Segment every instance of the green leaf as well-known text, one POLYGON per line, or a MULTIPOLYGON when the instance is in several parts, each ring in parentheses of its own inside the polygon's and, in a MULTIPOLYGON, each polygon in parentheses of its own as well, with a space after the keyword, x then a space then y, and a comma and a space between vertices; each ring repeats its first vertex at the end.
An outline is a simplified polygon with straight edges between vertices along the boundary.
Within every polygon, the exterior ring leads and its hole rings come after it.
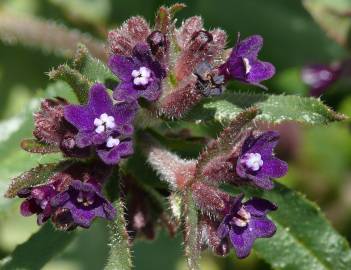
MULTIPOLYGON (((265 198, 276 203, 279 207, 277 211, 272 212, 269 216, 277 226, 277 232, 271 239, 260 239, 256 241, 254 248, 258 255, 271 264, 274 268, 292 270, 296 269, 303 270, 347 270, 351 269, 351 251, 347 242, 327 221, 317 205, 307 200, 303 195, 288 188, 280 184, 276 184, 276 188, 271 191, 259 191, 252 188, 244 188, 240 189, 249 196, 257 196, 265 198)), ((236 188, 225 186, 226 191, 230 190, 235 193, 239 192, 236 188)))
POLYGON ((117 84, 117 78, 109 69, 106 65, 99 60, 91 56, 88 50, 84 45, 80 44, 76 53, 73 64, 73 68, 80 72, 84 76, 89 80, 93 82, 98 82, 106 84, 112 84, 110 83, 117 84))
POLYGON ((29 240, 22 244, 16 247, 16 248, 12 254, 1 261, 0 264, 2 270, 11 270, 15 269, 28 270, 33 270, 42 269, 45 264, 51 259, 65 249, 70 242, 74 239, 75 233, 60 232, 55 230, 50 223, 46 223, 38 232, 31 236, 29 240))
POLYGON ((334 112, 334 111, 319 100, 311 97, 302 97, 290 95, 271 95, 261 94, 239 93, 234 93, 229 91, 221 96, 216 98, 206 99, 192 110, 187 117, 187 120, 193 120, 197 122, 215 120, 224 123, 231 121, 234 117, 244 109, 252 106, 256 106, 261 110, 261 114, 255 119, 266 121, 273 123, 278 123, 289 120, 310 124, 326 124, 330 122, 344 120, 348 118, 344 115, 334 112))
POLYGON ((199 270, 200 268, 199 264, 200 252, 199 236, 198 225, 198 212, 190 192, 187 192, 184 196, 182 202, 183 209, 184 227, 185 232, 184 235, 184 242, 185 254, 187 261, 187 263, 189 270, 199 270))
POLYGON ((89 91, 93 83, 84 76, 78 71, 74 69, 73 69, 66 64, 58 66, 56 69, 51 70, 48 75, 50 79, 57 80, 62 80, 69 84, 75 93, 80 103, 86 103, 88 99, 88 97, 89 91))
POLYGON ((311 14, 316 21, 326 31, 328 35, 341 45, 350 48, 350 41, 351 19, 350 15, 351 13, 351 2, 348 0, 335 0, 331 1, 327 0, 304 0, 303 3, 305 7, 311 14))

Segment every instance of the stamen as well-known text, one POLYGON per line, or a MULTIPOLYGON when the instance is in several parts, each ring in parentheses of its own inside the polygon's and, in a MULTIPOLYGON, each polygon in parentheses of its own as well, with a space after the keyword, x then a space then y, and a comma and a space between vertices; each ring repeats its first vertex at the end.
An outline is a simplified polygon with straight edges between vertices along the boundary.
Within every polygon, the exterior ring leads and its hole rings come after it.
POLYGON ((99 118, 95 118, 94 120, 94 124, 96 127, 95 132, 99 134, 109 129, 113 129, 115 126, 115 120, 113 116, 109 116, 108 114, 104 113, 102 114, 101 114, 99 118))
POLYGON ((260 154, 258 153, 249 153, 244 155, 241 161, 242 164, 253 171, 258 171, 263 165, 263 161, 260 154))
POLYGON ((245 68, 245 73, 247 74, 251 71, 252 67, 250 64, 249 59, 247 58, 243 58, 243 60, 245 68))
POLYGON ((133 81, 134 85, 141 86, 139 85, 146 86, 151 80, 152 82, 151 74, 151 70, 146 67, 140 67, 139 70, 133 70, 131 75, 134 79, 133 81))
POLYGON ((108 138, 106 144, 106 145, 108 148, 112 148, 118 145, 119 145, 120 141, 118 138, 114 138, 111 136, 109 137, 108 138))

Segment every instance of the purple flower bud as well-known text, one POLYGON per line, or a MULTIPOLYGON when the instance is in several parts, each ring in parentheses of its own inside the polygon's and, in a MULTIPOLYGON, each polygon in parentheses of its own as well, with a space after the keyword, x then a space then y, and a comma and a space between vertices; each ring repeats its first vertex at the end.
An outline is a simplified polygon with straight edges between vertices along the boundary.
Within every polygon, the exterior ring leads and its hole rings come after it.
POLYGON ((279 133, 274 131, 269 131, 262 134, 256 138, 251 134, 245 141, 242 147, 241 153, 236 164, 236 174, 242 178, 251 180, 257 186, 264 189, 273 189, 273 184, 271 178, 278 178, 283 176, 287 173, 288 169, 287 163, 277 158, 273 155, 273 151, 277 144, 279 139, 279 133))
POLYGON ((161 80, 166 76, 165 71, 159 62, 154 59, 151 53, 151 51, 148 45, 144 43, 138 43, 133 50, 132 57, 128 57, 120 55, 112 55, 109 60, 108 64, 113 73, 119 78, 121 82, 114 91, 114 98, 119 101, 126 101, 131 102, 141 97, 151 101, 155 101, 161 96, 161 80))
POLYGON ((310 95, 315 97, 319 97, 328 88, 340 77, 342 69, 342 65, 338 63, 334 65, 326 65, 320 64, 310 65, 303 68, 302 73, 302 79, 306 84, 310 86, 310 95))
MULTIPOLYGON (((112 220, 115 218, 116 212, 111 203, 105 199, 101 192, 101 186, 96 181, 84 182, 77 180, 73 180, 71 184, 67 190, 57 195, 51 199, 51 205, 56 208, 69 210, 69 214, 65 211, 65 224, 73 223, 84 228, 89 228, 93 220, 97 217, 106 218, 104 219, 112 220), (71 221, 69 215, 71 215, 71 221)), ((59 222, 60 218, 57 218, 55 222, 59 222)))
POLYGON ((50 200, 57 194, 56 183, 50 183, 52 184, 47 184, 30 188, 23 189, 18 192, 17 196, 21 198, 25 198, 20 207, 20 211, 23 216, 30 216, 37 213, 37 221, 38 225, 41 225, 47 221, 51 216, 53 209, 50 204, 50 200))
POLYGON ((272 237, 276 231, 276 227, 274 223, 265 216, 269 211, 273 211, 277 209, 276 205, 267 200, 259 198, 253 198, 242 204, 243 195, 241 195, 232 198, 230 208, 224 217, 217 230, 218 236, 222 239, 229 238, 238 258, 244 258, 249 255, 256 238, 265 238, 272 237))
POLYGON ((90 150, 88 147, 84 148, 80 148, 76 146, 75 136, 77 133, 77 129, 65 120, 64 115, 64 107, 69 104, 66 100, 59 98, 54 99, 45 99, 41 104, 41 110, 34 115, 34 122, 35 127, 33 133, 33 134, 38 140, 46 143, 50 145, 58 146, 65 156, 72 157, 86 157, 90 155, 90 150))
POLYGON ((145 43, 147 38, 150 34, 151 30, 148 24, 144 18, 137 16, 136 17, 132 17, 125 22, 123 24, 121 27, 113 31, 110 31, 108 35, 108 48, 110 55, 115 54, 127 56, 131 56, 134 47, 139 43, 145 43))
POLYGON ((210 96, 216 96, 220 95, 224 91, 223 87, 225 80, 224 75, 220 75, 218 74, 218 70, 214 70, 212 66, 206 62, 203 62, 197 66, 194 72, 198 79, 197 84, 197 88, 203 95, 207 97, 210 96))
POLYGON ((263 38, 258 35, 254 35, 240 41, 239 37, 236 45, 233 49, 229 58, 225 64, 221 66, 221 73, 226 76, 227 79, 232 79, 251 84, 261 86, 260 82, 271 78, 275 73, 275 68, 272 64, 268 62, 264 62, 257 59, 259 52, 263 45, 263 38))
POLYGON ((166 35, 160 31, 153 31, 147 38, 147 42, 150 48, 152 53, 158 61, 159 60, 162 64, 166 61, 167 57, 167 53, 169 48, 169 42, 167 39, 166 35))
POLYGON ((95 84, 91 89, 89 95, 89 101, 87 105, 66 105, 64 112, 65 119, 78 129, 78 133, 76 137, 76 142, 79 147, 83 148, 89 146, 95 146, 98 155, 104 163, 111 165, 117 164, 122 157, 125 157, 133 153, 132 143, 130 137, 133 131, 132 121, 137 110, 138 106, 135 102, 131 103, 119 103, 114 106, 105 88, 102 84, 95 84))

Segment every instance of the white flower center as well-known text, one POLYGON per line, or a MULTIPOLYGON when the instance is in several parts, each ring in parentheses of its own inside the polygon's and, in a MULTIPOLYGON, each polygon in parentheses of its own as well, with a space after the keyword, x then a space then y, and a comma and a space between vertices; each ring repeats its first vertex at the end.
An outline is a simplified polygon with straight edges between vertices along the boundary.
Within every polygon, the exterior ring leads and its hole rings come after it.
POLYGON ((133 81, 134 85, 139 86, 145 86, 152 80, 151 75, 151 70, 146 67, 140 67, 140 69, 138 70, 133 70, 131 74, 134 79, 133 81))
POLYGON ((249 59, 247 58, 243 58, 243 62, 245 67, 245 73, 247 74, 251 71, 252 67, 250 64, 249 59))
POLYGON ((258 153, 247 153, 249 154, 245 154, 241 162, 248 168, 252 170, 253 171, 257 171, 262 167, 263 163, 263 161, 260 154, 258 153))
POLYGON ((240 227, 245 227, 249 222, 251 218, 251 214, 242 206, 236 214, 236 215, 233 219, 234 224, 240 227))
POLYGON ((110 116, 105 113, 102 113, 99 118, 95 118, 94 123, 94 124, 96 127, 95 132, 99 134, 109 129, 113 129, 116 125, 115 124, 115 120, 113 116, 110 116))
POLYGON ((114 138, 111 136, 109 136, 107 140, 106 145, 108 148, 112 148, 120 144, 120 140, 118 138, 114 138))

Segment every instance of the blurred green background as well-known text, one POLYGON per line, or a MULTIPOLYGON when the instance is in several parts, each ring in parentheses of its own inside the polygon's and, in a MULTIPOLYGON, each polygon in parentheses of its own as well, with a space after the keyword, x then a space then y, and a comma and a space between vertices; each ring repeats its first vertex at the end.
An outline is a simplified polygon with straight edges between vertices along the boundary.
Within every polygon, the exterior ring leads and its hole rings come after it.
MULTIPOLYGON (((277 67, 277 75, 267 83, 270 92, 308 95, 308 88, 301 82, 300 71, 302 66, 309 63, 326 63, 347 57, 348 53, 332 40, 328 38, 303 7, 301 1, 295 0, 193 0, 184 2, 189 6, 178 14, 179 22, 184 18, 194 15, 203 15, 207 28, 221 27, 229 33, 229 45, 233 45, 236 39, 236 33, 240 31, 243 37, 253 34, 261 34, 264 38, 265 42, 260 59, 269 60, 277 67)), ((350 127, 348 123, 339 123, 324 127, 300 127, 289 124, 278 127, 283 135, 278 154, 288 160, 290 165, 289 174, 280 181, 307 194, 308 198, 318 203, 339 232, 351 240, 351 144, 350 127)), ((170 4, 177 1, 145 0, 0 0, 0 11, 19 18, 24 14, 52 20, 61 24, 87 32, 99 39, 103 40, 108 29, 115 27, 132 15, 142 15, 152 22, 157 7, 163 4, 170 4)), ((66 61, 62 56, 53 54, 34 48, 8 43, 0 36, 0 121, 18 114, 34 95, 50 83, 45 73, 52 67, 66 61)), ((44 269, 75 269, 94 270, 102 269, 108 252, 106 226, 105 222, 99 221, 89 230, 85 231, 61 254, 49 263, 44 269)), ((138 241, 133 251, 135 270, 177 270, 186 269, 182 253, 181 235, 173 239, 169 239, 165 232, 161 232, 155 242, 138 241)), ((35 218, 21 218, 16 208, 0 217, 0 258, 4 257, 12 251, 16 245, 25 241, 37 228, 35 218)), ((232 255, 224 259, 205 253, 202 259, 202 270, 249 269, 271 269, 253 253, 247 260, 239 261, 232 255)), ((338 83, 321 98, 336 110, 351 116, 351 95, 349 82, 338 83)), ((249 88, 234 83, 232 88, 236 90, 249 88)), ((0 160, 0 166, 6 166, 0 160)))

